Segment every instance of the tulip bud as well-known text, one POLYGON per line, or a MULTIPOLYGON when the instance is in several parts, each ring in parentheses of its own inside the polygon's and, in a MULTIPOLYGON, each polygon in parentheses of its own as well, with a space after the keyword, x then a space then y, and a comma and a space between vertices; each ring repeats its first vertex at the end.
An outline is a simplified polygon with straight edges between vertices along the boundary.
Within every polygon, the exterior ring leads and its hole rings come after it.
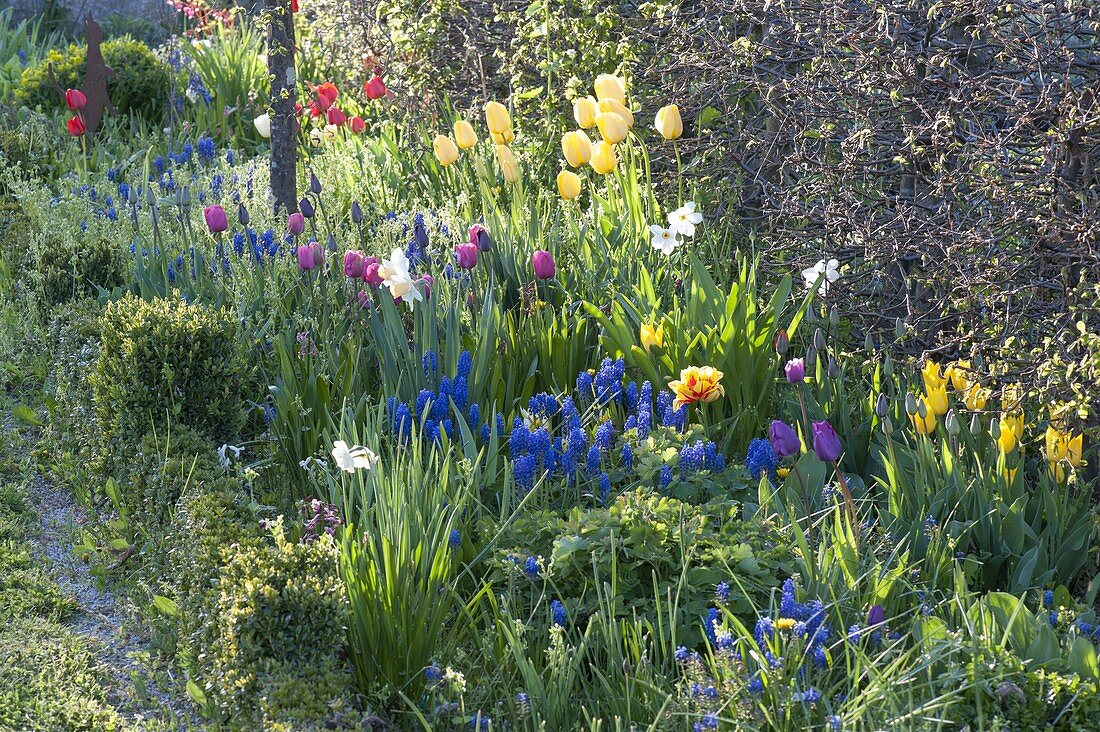
POLYGON ((460 149, 465 150, 470 149, 476 145, 478 140, 475 132, 471 124, 468 121, 462 120, 454 122, 453 129, 455 139, 460 149))
POLYGON ((136 205, 138 201, 138 190, 136 185, 130 185, 128 192, 128 202, 132 205, 136 205))
POLYGON ((617 159, 612 145, 606 140, 601 140, 594 145, 590 165, 596 173, 603 175, 608 173, 615 169, 617 163, 617 159))
POLYGON ((343 270, 346 277, 358 279, 362 277, 364 266, 365 268, 365 258, 362 252, 350 250, 344 254, 343 262, 344 266, 343 270))
POLYGON ((86 105, 87 101, 86 95, 82 91, 75 89, 68 89, 65 93, 65 99, 68 109, 72 111, 77 111, 81 109, 86 105))
POLYGON ((321 183, 313 171, 310 171, 310 188, 311 192, 315 195, 319 195, 321 193, 322 189, 321 183))
POLYGON ((598 100, 602 101, 608 99, 612 99, 622 104, 626 102, 625 81, 620 77, 609 74, 601 74, 595 79, 594 87, 596 94, 598 100))
POLYGON ((218 233, 226 231, 228 227, 226 212, 222 206, 218 205, 212 205, 204 208, 203 212, 204 218, 208 228, 211 233, 218 233))
POLYGON ((990 432, 994 440, 999 440, 1001 435, 1000 420, 994 419, 991 423, 991 427, 990 432))
POLYGON ((632 129, 634 122, 633 114, 630 109, 620 102, 613 100, 603 100, 599 102, 599 109, 601 113, 615 113, 622 117, 628 129, 632 129))
POLYGON ((564 200, 571 200, 575 198, 580 194, 582 182, 579 176, 572 172, 567 170, 561 170, 557 176, 556 181, 559 193, 564 200))
POLYGON ((789 336, 785 330, 781 329, 777 331, 774 342, 774 345, 777 355, 782 356, 786 353, 789 348, 789 336))
POLYGON ((512 125, 509 113, 506 107, 498 102, 494 101, 490 101, 485 105, 484 110, 487 126, 491 133, 502 135, 507 132, 510 133, 512 125))
POLYGON ((460 153, 458 148, 450 138, 444 135, 437 135, 433 141, 433 151, 438 161, 443 167, 447 167, 455 162, 458 158, 460 153))
POLYGON ((354 134, 362 134, 366 129, 366 123, 360 116, 353 116, 350 122, 350 128, 354 134))
POLYGON ((561 142, 562 150, 568 164, 575 168, 590 162, 592 154, 591 142, 583 130, 576 130, 565 133, 562 137, 561 142))
POLYGON ((839 365, 833 356, 830 354, 827 364, 827 374, 831 379, 835 379, 839 377, 840 373, 839 365))
POLYGON ((981 431, 981 422, 978 415, 974 414, 971 419, 970 426, 969 425, 970 432, 973 436, 977 436, 981 431))
POLYGON ((683 125, 679 110, 677 105, 673 104, 661 108, 657 113, 655 119, 655 127, 664 139, 669 140, 674 140, 679 138, 683 132, 683 125))
POLYGON ((826 339, 823 331, 819 326, 815 331, 813 338, 813 345, 819 352, 825 350, 826 346, 826 339))
POLYGON ((191 190, 189 186, 184 186, 179 192, 180 196, 179 201, 180 208, 189 208, 192 201, 191 190))
POLYGON ((804 360, 804 365, 811 368, 815 366, 818 353, 817 349, 812 345, 807 348, 807 351, 804 360))
POLYGON ((360 224, 363 219, 363 213, 359 203, 356 201, 351 204, 351 220, 356 224, 360 224))
POLYGON ((894 426, 891 417, 887 416, 883 417, 881 423, 883 432, 888 435, 892 434, 894 430, 894 426))
POLYGON ((538 279, 549 279, 554 277, 556 273, 556 266, 552 256, 547 250, 536 250, 532 256, 532 264, 535 274, 538 279))
POLYGON ((916 413, 922 421, 927 418, 929 411, 926 401, 922 399, 917 402, 917 406, 916 413))
POLYGON ((254 119, 254 126, 262 138, 269 139, 271 135, 271 119, 269 114, 264 113, 254 119))
POLYGON ((596 125, 596 117, 599 112, 598 103, 592 96, 578 98, 574 103, 574 118, 578 126, 582 129, 589 129, 596 125))
POLYGON ((303 197, 299 202, 299 210, 305 218, 311 218, 315 215, 315 210, 312 204, 308 198, 303 197))
POLYGON ((455 246, 455 255, 456 261, 459 267, 465 269, 471 269, 476 266, 479 252, 477 245, 469 243, 461 243, 455 246))
POLYGON ((835 307, 831 307, 828 314, 829 324, 834 327, 839 324, 839 313, 835 307))
POLYGON ((619 143, 627 137, 629 131, 625 121, 620 115, 614 112, 602 112, 596 117, 596 122, 600 132, 604 140, 612 144, 619 143))
POLYGON ((504 180, 509 183, 516 183, 519 179, 520 170, 518 162, 510 149, 504 145, 497 145, 497 156, 504 180))
POLYGON ((887 417, 889 404, 887 399, 884 393, 880 392, 877 398, 875 408, 876 415, 881 419, 887 417))
POLYGON ((950 409, 945 418, 945 426, 949 434, 953 436, 959 435, 960 427, 957 416, 954 409, 950 409))
POLYGON ((918 405, 916 397, 911 393, 907 393, 905 400, 905 407, 907 415, 911 417, 918 413, 918 405))
POLYGON ((337 242, 333 233, 329 233, 326 240, 326 245, 329 250, 335 252, 337 249, 337 242))
POLYGON ((243 203, 238 205, 238 219, 239 223, 243 226, 247 226, 250 220, 249 214, 246 208, 243 203))
POLYGON ((870 333, 866 333, 864 347, 867 352, 873 354, 876 350, 874 341, 870 333))
POLYGON ((889 356, 884 360, 883 367, 883 373, 886 378, 892 378, 894 371, 894 365, 892 360, 889 356))

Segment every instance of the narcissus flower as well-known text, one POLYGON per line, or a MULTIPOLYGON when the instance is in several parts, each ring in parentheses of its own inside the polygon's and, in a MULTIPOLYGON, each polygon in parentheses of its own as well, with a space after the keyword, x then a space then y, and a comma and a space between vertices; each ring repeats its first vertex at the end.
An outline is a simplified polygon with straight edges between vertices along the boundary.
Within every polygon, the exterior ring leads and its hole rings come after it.
POLYGON ((679 409, 683 405, 699 402, 710 403, 724 396, 724 387, 719 383, 724 374, 710 366, 697 367, 691 366, 681 370, 680 378, 669 383, 669 387, 676 396, 673 404, 675 409, 679 409))
POLYGON ((505 145, 497 145, 497 157, 502 173, 504 180, 509 183, 514 183, 518 181, 520 176, 520 169, 519 164, 509 147, 505 145))
POLYGON ((537 250, 532 255, 532 264, 536 277, 543 280, 553 278, 556 273, 556 266, 552 255, 547 250, 537 250))
POLYGON ((599 109, 601 113, 617 113, 624 121, 628 129, 632 129, 634 122, 633 114, 630 109, 623 104, 615 100, 608 99, 599 102, 599 109))
POLYGON ((615 169, 617 163, 617 159, 612 144, 605 140, 601 140, 593 146, 592 157, 590 161, 590 165, 596 173, 603 175, 608 173, 615 169))
POLYGON ((205 222, 211 233, 218 233, 226 231, 228 227, 227 215, 223 207, 219 205, 212 205, 204 208, 203 213, 205 222))
POLYGON ((582 129, 589 129, 596 125, 596 117, 599 113, 598 102, 591 96, 575 99, 573 107, 574 118, 578 126, 582 129))
POLYGON ((668 218, 669 225, 677 234, 686 238, 690 238, 694 236, 697 226, 703 222, 703 216, 701 212, 696 211, 696 204, 692 201, 687 201, 683 206, 669 213, 668 218))
POLYGON ((679 244, 679 242, 673 230, 664 228, 659 225, 655 224, 649 227, 651 235, 651 246, 656 249, 666 256, 670 256, 679 244))
POLYGON ((598 100, 602 101, 608 99, 612 99, 624 105, 626 101, 625 81, 621 77, 610 74, 601 74, 595 80, 594 87, 596 94, 598 100))
POLYGON ((639 335, 640 345, 648 352, 654 346, 663 348, 664 336, 663 322, 654 327, 652 323, 641 323, 639 335))
POLYGON ((339 469, 345 472, 353 473, 361 469, 371 470, 375 464, 379 461, 379 457, 368 448, 360 446, 348 446, 344 441, 338 440, 333 443, 331 454, 335 463, 339 469))
POLYGON ((271 135, 271 119, 269 114, 265 113, 260 115, 253 120, 257 132, 265 139, 269 139, 271 135))
POLYGON ((627 137, 629 130, 624 119, 618 114, 614 112, 601 112, 596 119, 597 126, 604 140, 612 144, 619 143, 627 137))
POLYGON ((410 272, 410 263, 403 250, 395 247, 392 252, 390 258, 382 261, 379 272, 383 277, 383 284, 388 287, 391 295, 395 301, 400 300, 409 304, 410 308, 414 307, 416 302, 421 301, 425 298, 417 287, 415 281, 410 272))
POLYGON ((475 146, 478 140, 477 136, 472 126, 468 121, 463 120, 459 120, 454 123, 453 128, 454 136, 458 146, 463 150, 469 149, 475 146))
POLYGON ((580 177, 571 171, 563 170, 557 174, 556 182, 559 193, 564 200, 571 200, 575 198, 580 194, 582 185, 580 177))
POLYGON ((576 130, 565 133, 562 137, 561 144, 564 157, 570 166, 576 168, 589 162, 592 155, 591 141, 583 130, 576 130))
POLYGON ((67 121, 67 130, 70 135, 76 137, 84 135, 86 132, 86 125, 81 115, 79 113, 67 121))
POLYGON ((677 104, 672 104, 663 107, 658 111, 655 117, 655 127, 664 139, 669 140, 674 140, 679 138, 683 133, 683 124, 677 104))
POLYGON ((86 95, 82 91, 75 89, 68 89, 65 93, 65 101, 69 110, 73 111, 77 111, 81 109, 86 105, 87 101, 86 95))
POLYGON ((440 164, 444 167, 451 165, 458 159, 460 153, 458 148, 450 138, 444 135, 437 135, 433 141, 433 149, 435 156, 440 164))

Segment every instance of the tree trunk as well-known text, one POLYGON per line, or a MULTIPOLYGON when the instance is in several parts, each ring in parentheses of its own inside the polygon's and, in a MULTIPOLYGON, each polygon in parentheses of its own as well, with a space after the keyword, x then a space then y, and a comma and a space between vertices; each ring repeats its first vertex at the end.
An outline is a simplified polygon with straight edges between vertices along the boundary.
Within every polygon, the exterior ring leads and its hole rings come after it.
POLYGON ((268 70, 271 81, 270 183, 275 212, 293 213, 297 205, 296 178, 296 162, 298 123, 295 111, 296 93, 296 83, 294 59, 294 23, 290 0, 265 0, 269 27, 267 47, 268 70))

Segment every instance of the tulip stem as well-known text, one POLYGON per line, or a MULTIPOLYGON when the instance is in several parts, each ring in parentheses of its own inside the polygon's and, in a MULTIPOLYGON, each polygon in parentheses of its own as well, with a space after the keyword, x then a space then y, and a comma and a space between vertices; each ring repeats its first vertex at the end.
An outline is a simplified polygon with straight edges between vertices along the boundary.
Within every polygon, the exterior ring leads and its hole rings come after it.
POLYGON ((845 501, 846 509, 856 537, 857 543, 859 535, 859 526, 854 502, 845 477, 839 468, 838 462, 835 459, 832 464, 845 501))
POLYGON ((800 487, 804 503, 807 523, 806 535, 809 543, 812 530, 812 508, 809 493, 804 480, 799 471, 797 462, 795 462, 791 469, 800 487))

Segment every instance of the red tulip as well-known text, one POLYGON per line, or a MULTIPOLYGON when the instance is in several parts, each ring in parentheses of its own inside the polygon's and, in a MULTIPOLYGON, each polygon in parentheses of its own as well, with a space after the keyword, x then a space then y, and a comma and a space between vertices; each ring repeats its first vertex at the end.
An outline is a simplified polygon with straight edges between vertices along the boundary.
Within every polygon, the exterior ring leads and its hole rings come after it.
POLYGON ((353 133, 358 134, 362 133, 366 130, 366 125, 363 119, 355 115, 350 121, 350 126, 353 133))
POLYGON ((345 124, 346 120, 346 115, 338 108, 332 105, 327 111, 326 115, 328 123, 339 127, 345 124))
POLYGON ((365 91, 368 99, 375 100, 385 97, 388 91, 383 81, 380 76, 376 74, 365 85, 365 91))
POLYGON ((67 129, 69 134, 73 136, 83 136, 86 132, 86 125, 81 115, 78 114, 67 121, 67 129))
POLYGON ((318 101, 322 110, 327 110, 335 102, 339 95, 337 87, 331 82, 325 82, 317 87, 316 92, 318 101))
POLYGON ((299 10, 299 0, 291 0, 291 8, 292 12, 298 12, 299 10))
POLYGON ((75 89, 68 89, 65 93, 65 99, 67 107, 73 111, 81 110, 87 103, 87 99, 85 95, 82 91, 75 89))

